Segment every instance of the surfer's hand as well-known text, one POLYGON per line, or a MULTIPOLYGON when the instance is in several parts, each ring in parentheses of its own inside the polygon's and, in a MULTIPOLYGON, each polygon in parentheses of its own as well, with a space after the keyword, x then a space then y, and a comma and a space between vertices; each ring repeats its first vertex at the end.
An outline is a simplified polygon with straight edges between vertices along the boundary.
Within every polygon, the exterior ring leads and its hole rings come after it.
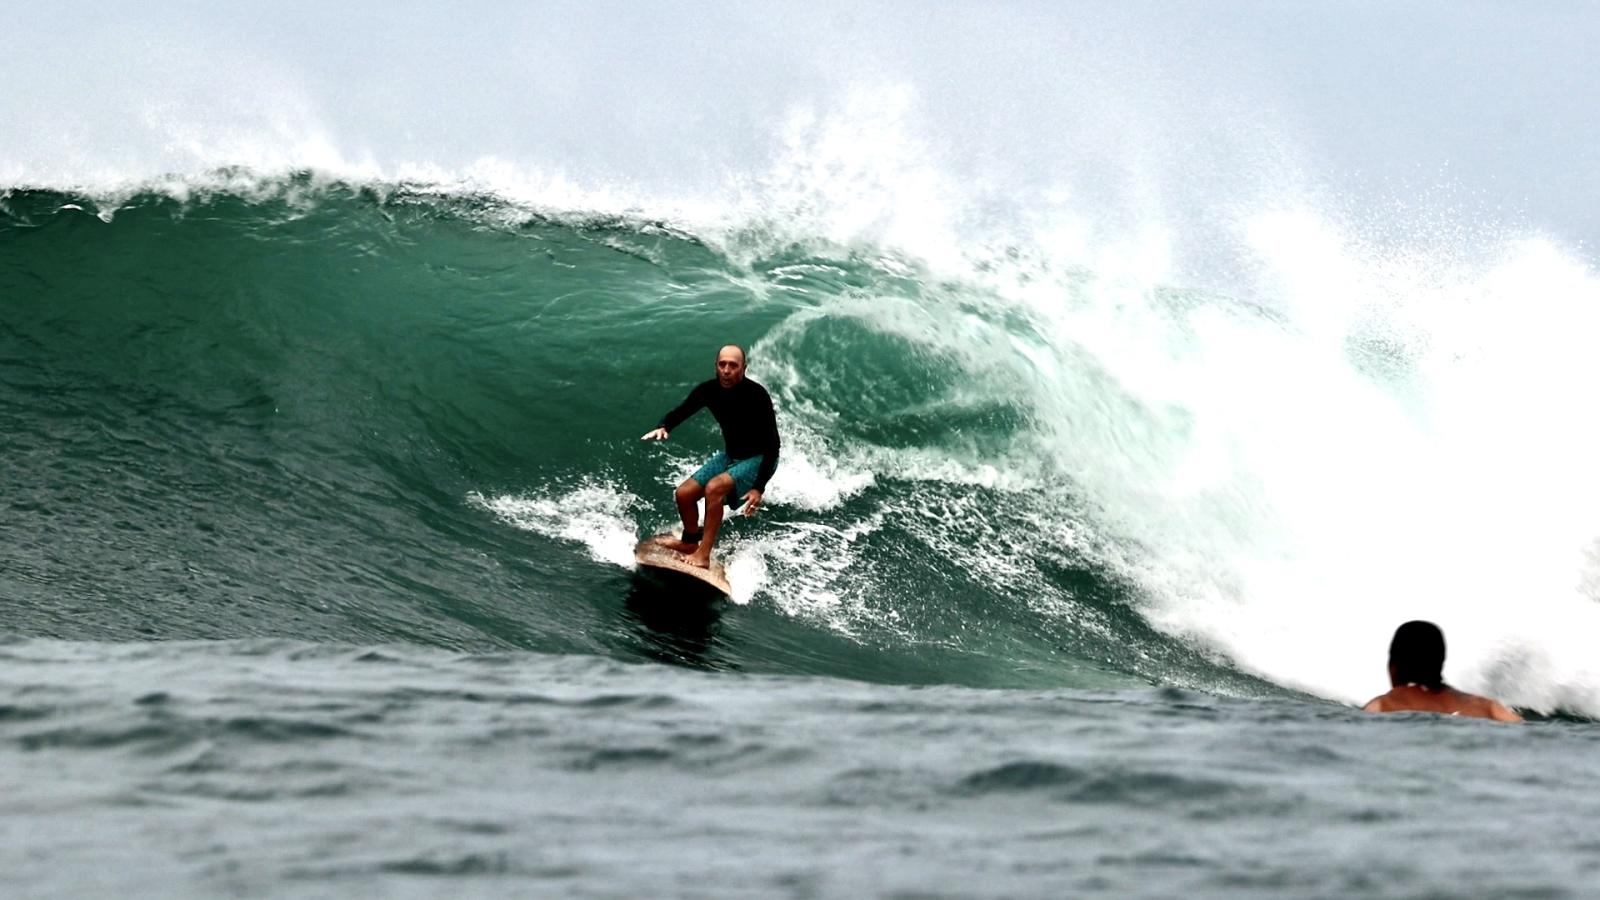
POLYGON ((658 427, 646 433, 642 436, 641 440, 666 440, 668 437, 668 431, 664 428, 658 427))
POLYGON ((762 498, 762 491, 753 489, 744 494, 745 506, 742 514, 746 516, 754 515, 759 508, 762 498))

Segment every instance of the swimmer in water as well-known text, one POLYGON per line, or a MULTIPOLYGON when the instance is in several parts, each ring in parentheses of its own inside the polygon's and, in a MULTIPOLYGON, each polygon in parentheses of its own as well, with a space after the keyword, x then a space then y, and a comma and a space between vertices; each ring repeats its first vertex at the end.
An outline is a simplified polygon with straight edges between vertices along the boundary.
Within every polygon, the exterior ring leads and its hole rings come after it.
POLYGON ((1507 722, 1524 721, 1519 714, 1497 701, 1454 689, 1443 682, 1442 667, 1445 656, 1445 644, 1441 630, 1431 622, 1415 620, 1402 624, 1396 631, 1390 646, 1388 669, 1393 689, 1367 703, 1363 709, 1368 712, 1427 712, 1483 718, 1507 722))

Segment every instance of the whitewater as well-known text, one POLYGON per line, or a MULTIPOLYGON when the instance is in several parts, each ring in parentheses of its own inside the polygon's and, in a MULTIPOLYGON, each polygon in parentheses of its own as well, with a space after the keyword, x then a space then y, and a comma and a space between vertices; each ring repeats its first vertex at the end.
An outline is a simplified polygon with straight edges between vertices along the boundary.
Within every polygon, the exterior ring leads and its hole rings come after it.
POLYGON ((0 548, 0 750, 28 837, 1 856, 33 895, 249 892, 879 895, 1580 893, 1596 857, 1568 826, 1593 814, 1592 720, 1600 714, 1600 429, 1583 410, 1600 373, 1591 122, 1579 100, 1600 83, 1584 49, 1600 24, 1581 10, 1219 7, 1216 15, 1155 5, 710 9, 467 4, 448 17, 421 7, 169 4, 7 8, 0 29, 19 38, 0 71, 0 424, 7 438, 0 548), (638 441, 734 341, 775 400, 785 448, 761 515, 732 523, 720 546, 735 593, 727 605, 670 593, 632 571, 633 543, 672 524, 671 488, 721 444, 712 422, 696 420, 659 446, 638 441), (1353 708, 1388 688, 1383 659, 1395 625, 1419 617, 1444 628, 1449 682, 1502 699, 1537 720, 1523 729, 1363 715, 1353 708), (1422 863, 1404 849, 1443 838, 1451 850, 1422 863), (122 876, 73 864, 123 856, 122 876), (711 879, 731 843, 747 861, 711 879))

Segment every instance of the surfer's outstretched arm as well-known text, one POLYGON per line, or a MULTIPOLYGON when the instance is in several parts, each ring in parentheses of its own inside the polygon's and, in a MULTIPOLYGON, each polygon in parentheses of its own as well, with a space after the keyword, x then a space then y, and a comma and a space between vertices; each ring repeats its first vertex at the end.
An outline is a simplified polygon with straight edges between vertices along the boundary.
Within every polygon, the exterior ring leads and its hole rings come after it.
POLYGON ((668 412, 658 423, 658 427, 645 435, 644 439, 665 440, 670 430, 676 428, 691 416, 707 405, 711 390, 717 387, 716 379, 698 385, 690 391, 681 404, 668 412), (651 438, 659 432, 660 437, 651 438))
POLYGON ((641 440, 665 440, 669 438, 669 433, 665 427, 658 427, 642 435, 641 440))

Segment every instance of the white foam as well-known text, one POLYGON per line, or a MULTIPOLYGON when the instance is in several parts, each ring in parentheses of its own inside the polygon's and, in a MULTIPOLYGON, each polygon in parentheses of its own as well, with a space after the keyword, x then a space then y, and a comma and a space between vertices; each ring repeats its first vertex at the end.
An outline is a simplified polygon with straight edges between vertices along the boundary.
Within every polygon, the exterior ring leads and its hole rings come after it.
MULTIPOLYGON (((858 634, 861 624, 882 621, 886 611, 869 606, 869 593, 856 575, 855 565, 859 562, 848 546, 858 535, 815 523, 786 523, 778 527, 769 527, 741 543, 740 554, 760 559, 761 574, 768 588, 766 594, 779 611, 793 617, 816 622, 846 636, 858 634)), ((742 564, 746 570, 757 565, 753 561, 742 564)))
POLYGON ((1082 420, 1090 398, 1067 399, 1048 417, 1061 423, 1061 454, 1084 460, 1074 474, 1118 520, 1111 524, 1142 549, 1135 574, 1159 601, 1151 615, 1169 631, 1199 637, 1271 679, 1356 703, 1383 689, 1382 651, 1395 624, 1417 616, 1443 625, 1452 651, 1446 673, 1470 687, 1494 687, 1510 700, 1544 708, 1552 697, 1592 697, 1595 684, 1587 653, 1561 637, 1568 634, 1600 635, 1592 603, 1577 593, 1585 551, 1600 529, 1600 427, 1578 411, 1600 371, 1589 348, 1600 329, 1600 279, 1544 241, 1509 242, 1498 257, 1467 267, 1425 252, 1385 253, 1327 232, 1317 239, 1279 219, 1263 229, 1264 281, 1275 287, 1280 319, 1227 316, 1204 310, 1189 315, 1177 352, 1148 352, 1172 324, 1149 317, 1120 332, 1069 329, 1117 379, 1099 389, 1124 392, 1143 410, 1173 410, 1167 424, 1116 447, 1099 445, 1082 420), (1408 338, 1390 377, 1367 375, 1350 350, 1375 320, 1408 338), (1510 665, 1506 654, 1538 647, 1539 666, 1510 665), (1130 342, 1148 348, 1130 368, 1119 365, 1130 342))
MULTIPOLYGON (((844 501, 871 486, 875 479, 871 472, 850 470, 831 460, 814 461, 806 451, 786 446, 780 453, 780 466, 770 483, 764 501, 814 512, 824 511, 836 508, 844 501)), ((794 434, 800 430, 794 427, 789 433, 794 434)))
POLYGON ((768 572, 764 557, 760 551, 753 547, 741 547, 733 551, 725 563, 725 570, 732 593, 731 600, 738 605, 748 605, 756 595, 768 582, 768 572))
POLYGON ((596 561, 626 568, 635 566, 634 549, 639 539, 629 512, 639 499, 628 493, 605 485, 585 485, 566 492, 528 496, 503 495, 489 498, 477 493, 468 494, 468 501, 492 512, 508 524, 553 538, 581 543, 596 561))

